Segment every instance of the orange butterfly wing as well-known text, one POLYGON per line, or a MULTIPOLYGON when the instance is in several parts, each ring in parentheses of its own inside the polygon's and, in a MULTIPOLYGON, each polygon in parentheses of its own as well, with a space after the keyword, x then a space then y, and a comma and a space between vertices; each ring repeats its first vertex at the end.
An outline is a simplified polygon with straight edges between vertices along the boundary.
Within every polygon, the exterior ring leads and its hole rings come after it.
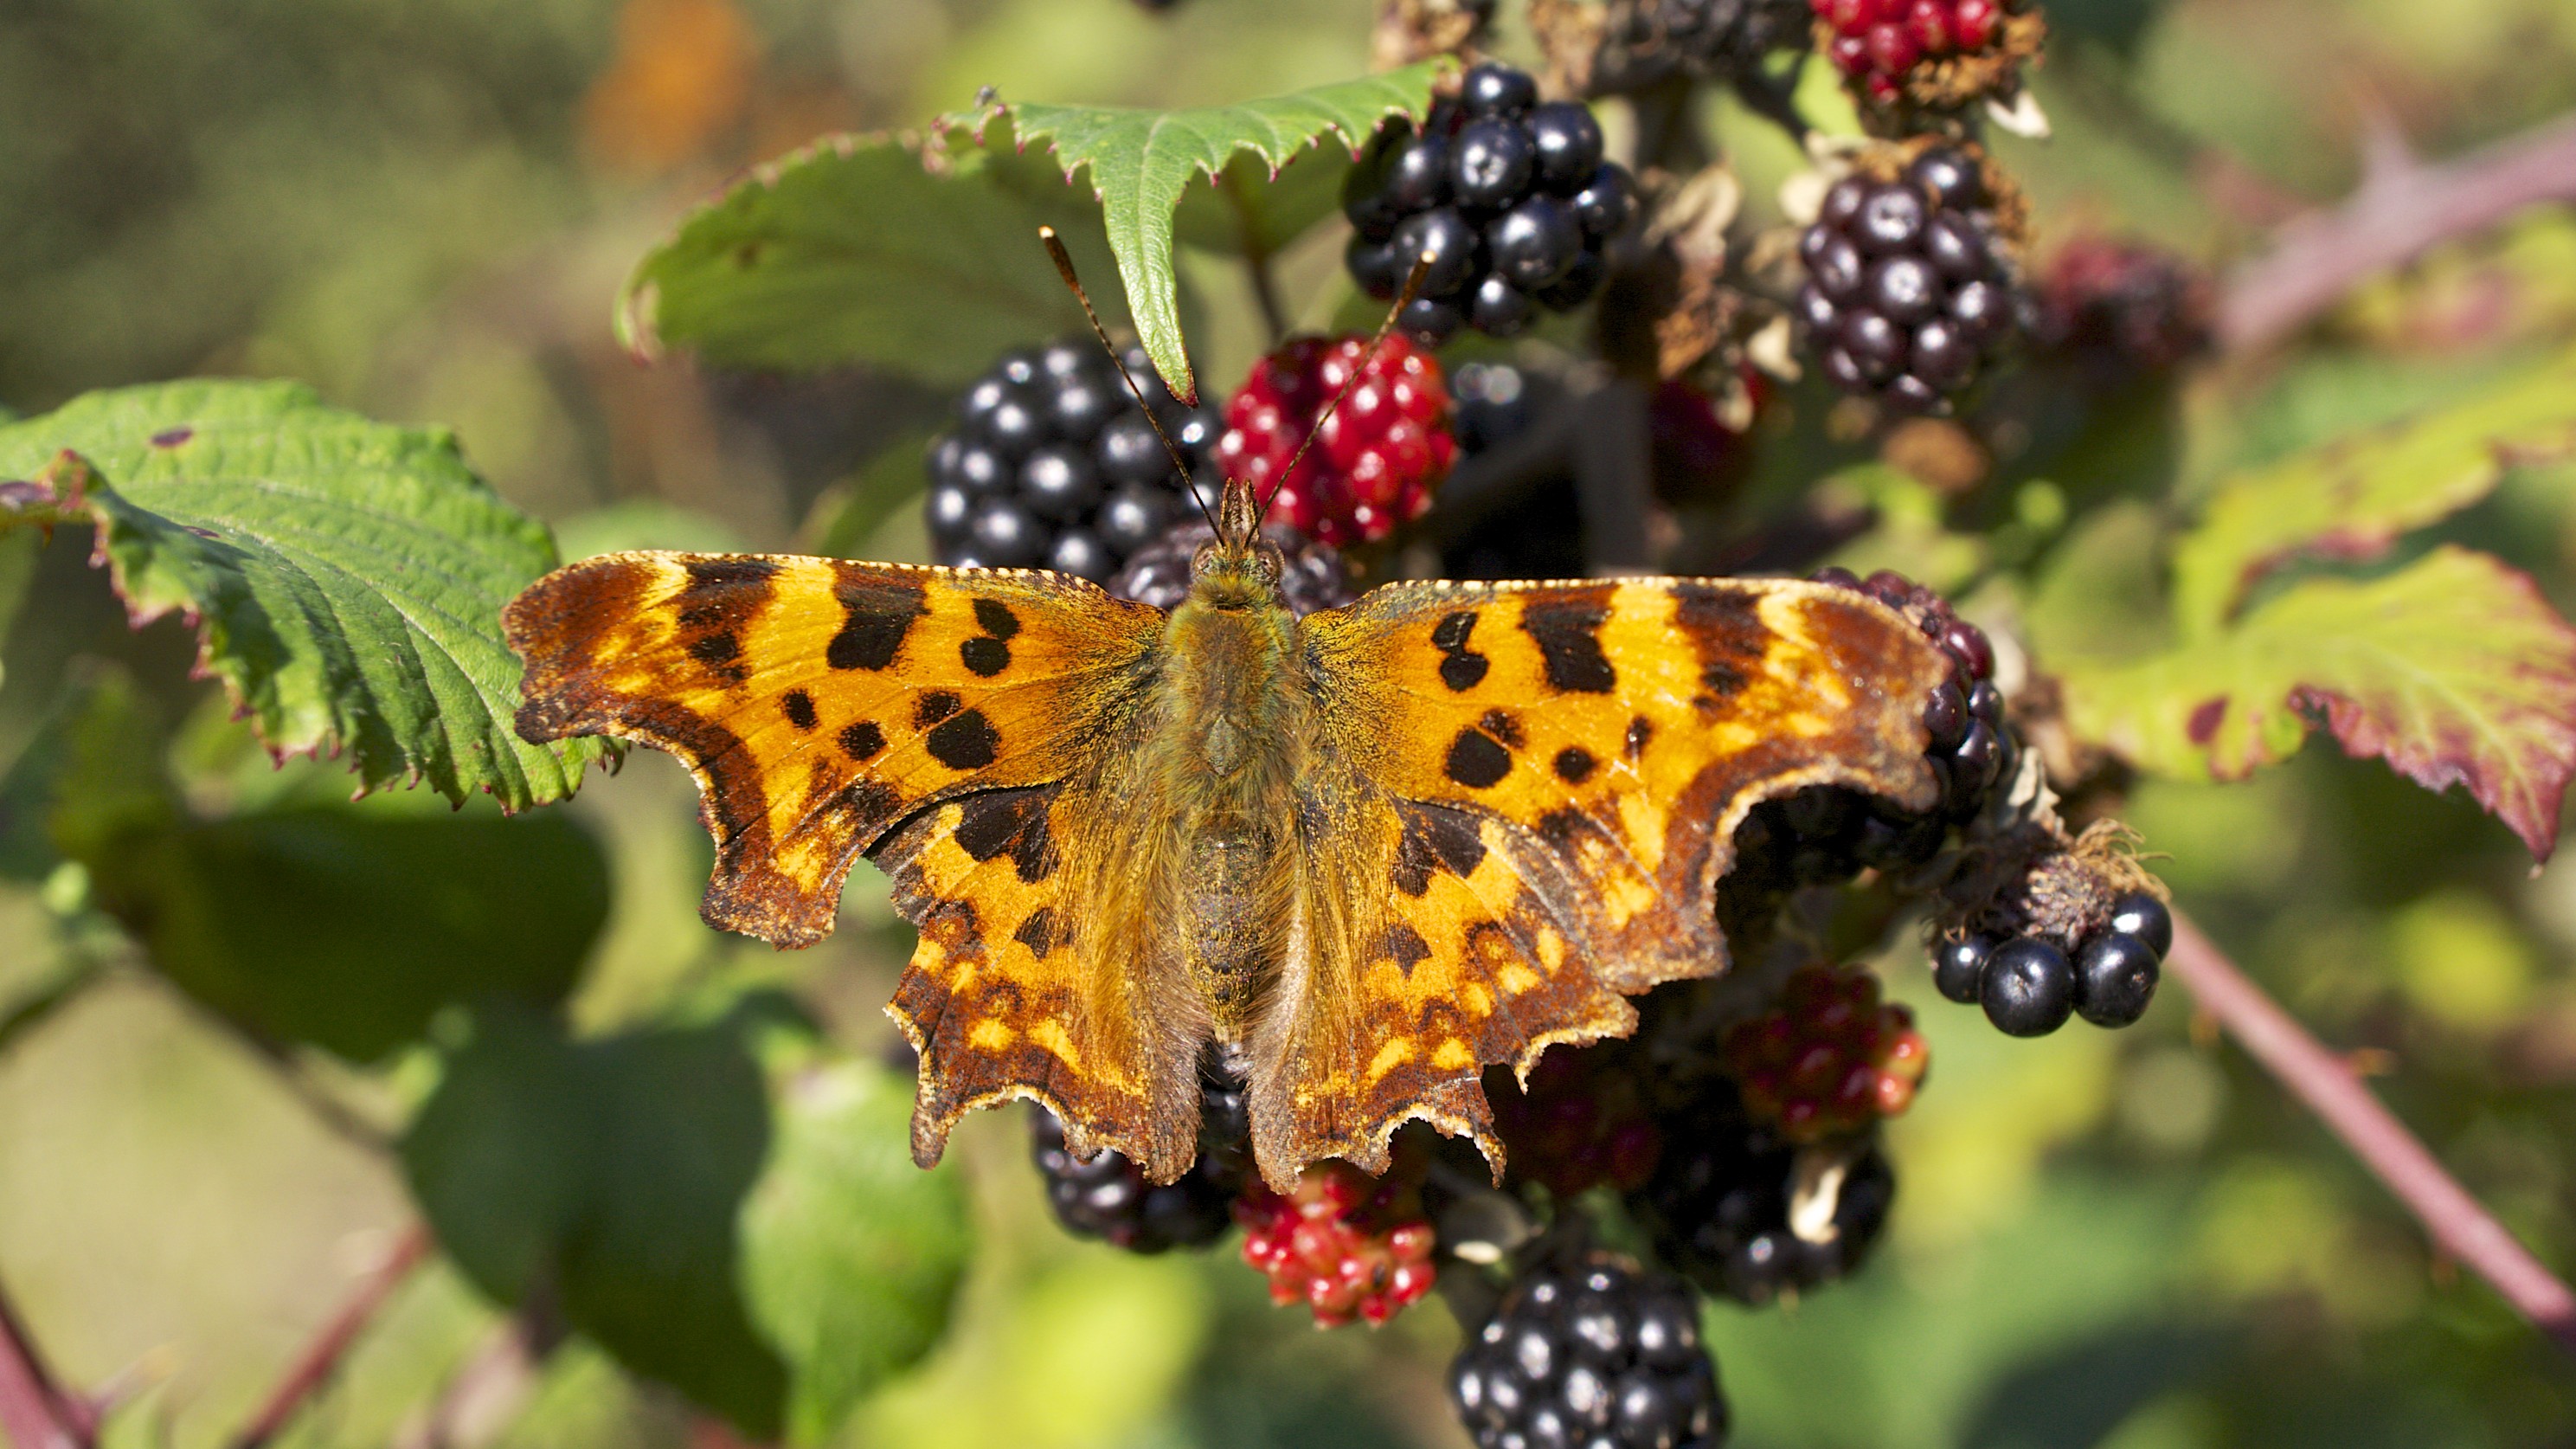
POLYGON ((1725 945, 1713 919, 1714 883, 1730 867, 1734 828, 1758 801, 1814 783, 1847 784, 1921 810, 1937 795, 1920 712, 1948 665, 1902 617, 1853 591, 1787 581, 1644 579, 1600 582, 1392 585, 1303 622, 1318 733, 1301 802, 1309 822, 1298 943, 1257 1044, 1252 1100, 1257 1147, 1266 1172, 1329 1155, 1382 1171, 1392 1130, 1412 1116, 1476 1139, 1499 1165, 1478 1075, 1485 1064, 1510 1062, 1525 1073, 1546 1045, 1626 1034, 1636 1018, 1624 995, 1724 969, 1725 945))
POLYGON ((1015 1095, 1039 1097, 1064 1119, 1077 1152, 1112 1146, 1148 1161, 1185 1154, 1196 1107, 1194 1057, 1154 1023, 1174 1007, 1102 931, 1076 929, 1084 889, 1113 868, 1099 854, 1097 783, 1160 637, 1163 614, 1074 579, 1046 573, 939 569, 782 556, 627 553, 586 560, 541 579, 505 611, 507 637, 528 663, 517 727, 531 741, 602 733, 673 753, 696 778, 718 861, 702 909, 709 923, 795 947, 827 934, 851 863, 870 852, 893 880, 896 906, 923 931, 890 1010, 922 1055, 915 1156, 935 1161, 952 1123, 971 1107, 1015 1095))

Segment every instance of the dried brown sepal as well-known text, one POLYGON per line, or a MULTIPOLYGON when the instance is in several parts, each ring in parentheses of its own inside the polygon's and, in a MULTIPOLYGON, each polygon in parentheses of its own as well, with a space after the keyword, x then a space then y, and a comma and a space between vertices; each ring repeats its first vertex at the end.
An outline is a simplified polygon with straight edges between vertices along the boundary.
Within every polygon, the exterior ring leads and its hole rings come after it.
POLYGON ((2099 819, 2074 834, 2060 817, 2035 753, 2025 752, 2015 778, 1998 787, 1995 805, 1970 825, 1957 855, 1935 865, 1947 875, 1939 884, 1932 934, 1939 939, 2039 935, 2071 953, 2107 923, 2119 897, 2140 890, 2165 900, 2166 888, 2139 862, 2137 832, 2117 820, 2099 819))
POLYGON ((1382 0, 1372 38, 1372 67, 1381 71, 1399 68, 1445 54, 1458 54, 1473 58, 1488 41, 1494 0, 1382 0))
POLYGON ((1545 60, 1541 78, 1543 92, 1551 98, 1584 99, 1619 87, 1598 83, 1623 79, 1626 71, 1614 46, 1607 14, 1602 7, 1579 0, 1529 0, 1525 18, 1545 60))
POLYGON ((1724 352, 1719 371, 1734 371, 1746 330, 1748 298, 1728 277, 1728 229, 1738 213, 1743 190, 1732 169, 1720 162, 1681 180, 1650 172, 1644 186, 1649 198, 1647 216, 1634 257, 1621 267, 1599 313, 1602 352, 1621 372, 1662 381, 1690 374, 1715 353, 1724 352))

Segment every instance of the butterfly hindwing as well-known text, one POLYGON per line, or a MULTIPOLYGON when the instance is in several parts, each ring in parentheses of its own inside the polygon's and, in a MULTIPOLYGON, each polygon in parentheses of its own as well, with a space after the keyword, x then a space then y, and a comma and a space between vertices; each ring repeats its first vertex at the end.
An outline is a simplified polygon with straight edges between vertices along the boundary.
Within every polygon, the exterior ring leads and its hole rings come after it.
POLYGON ((1490 1062, 1529 1067, 1546 1044, 1625 1034, 1635 1019, 1624 995, 1724 968, 1711 899, 1742 815, 1759 800, 1815 783, 1848 784, 1916 809, 1929 807, 1938 787, 1925 760, 1921 705, 1947 672, 1943 659, 1902 617, 1852 591, 1785 581, 1647 579, 1535 584, 1396 584, 1306 621, 1301 636, 1317 701, 1318 741, 1306 791, 1310 829, 1303 960, 1292 961, 1258 1049, 1254 1113, 1265 1165, 1338 1155, 1377 1171, 1393 1127, 1416 1115, 1492 1146, 1478 1074, 1490 1062))

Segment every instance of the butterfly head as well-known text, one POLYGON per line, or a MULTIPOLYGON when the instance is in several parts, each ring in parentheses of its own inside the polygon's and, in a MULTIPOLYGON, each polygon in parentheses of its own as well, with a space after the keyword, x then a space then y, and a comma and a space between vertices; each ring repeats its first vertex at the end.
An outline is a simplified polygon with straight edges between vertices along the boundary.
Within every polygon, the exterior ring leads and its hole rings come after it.
POLYGON ((1216 607, 1245 607, 1275 598, 1286 563, 1280 550, 1261 536, 1262 506, 1242 479, 1229 478, 1224 487, 1215 519, 1215 540, 1198 548, 1192 563, 1193 593, 1216 607))

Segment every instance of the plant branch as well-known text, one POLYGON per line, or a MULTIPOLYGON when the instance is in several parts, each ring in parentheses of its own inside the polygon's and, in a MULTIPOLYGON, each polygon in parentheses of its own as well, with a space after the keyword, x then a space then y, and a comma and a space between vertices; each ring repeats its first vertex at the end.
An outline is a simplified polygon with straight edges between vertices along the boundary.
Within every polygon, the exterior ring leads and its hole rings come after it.
POLYGON ((427 1259, 433 1243, 426 1227, 416 1224, 406 1230, 387 1255, 299 1355, 247 1427, 232 1439, 233 1449, 258 1449, 272 1441, 331 1380, 355 1343, 413 1271, 427 1259))
POLYGON ((85 1449, 94 1442, 94 1425, 83 1407, 56 1387, 33 1341, 4 1295, 0 1292, 0 1433, 21 1449, 85 1449))
POLYGON ((1241 250, 1256 302, 1268 331, 1270 345, 1275 347, 1287 337, 1288 323, 1271 265, 1271 252, 1263 240, 1254 207, 1230 171, 1216 179, 1217 188, 1225 197, 1237 220, 1241 250))
POLYGON ((2576 115, 2570 115, 2445 162, 2423 164, 2381 132, 2374 135, 2362 183, 2341 205, 2289 220, 2276 231, 2269 252, 2237 267, 2228 280, 2220 307, 2219 336, 2229 350, 2252 350, 2279 340, 2330 308, 2358 284, 2415 258, 2441 242, 2487 229, 2528 206, 2553 201, 2576 201, 2576 115))
POLYGON ((2576 1353, 2576 1296, 2468 1193, 2421 1142, 2371 1093, 2344 1059, 2329 1051, 2238 969, 2193 923, 2177 914, 2168 967, 2250 1055, 2313 1111, 2424 1224, 2437 1246, 2484 1277, 2519 1314, 2572 1353, 2576 1353))

